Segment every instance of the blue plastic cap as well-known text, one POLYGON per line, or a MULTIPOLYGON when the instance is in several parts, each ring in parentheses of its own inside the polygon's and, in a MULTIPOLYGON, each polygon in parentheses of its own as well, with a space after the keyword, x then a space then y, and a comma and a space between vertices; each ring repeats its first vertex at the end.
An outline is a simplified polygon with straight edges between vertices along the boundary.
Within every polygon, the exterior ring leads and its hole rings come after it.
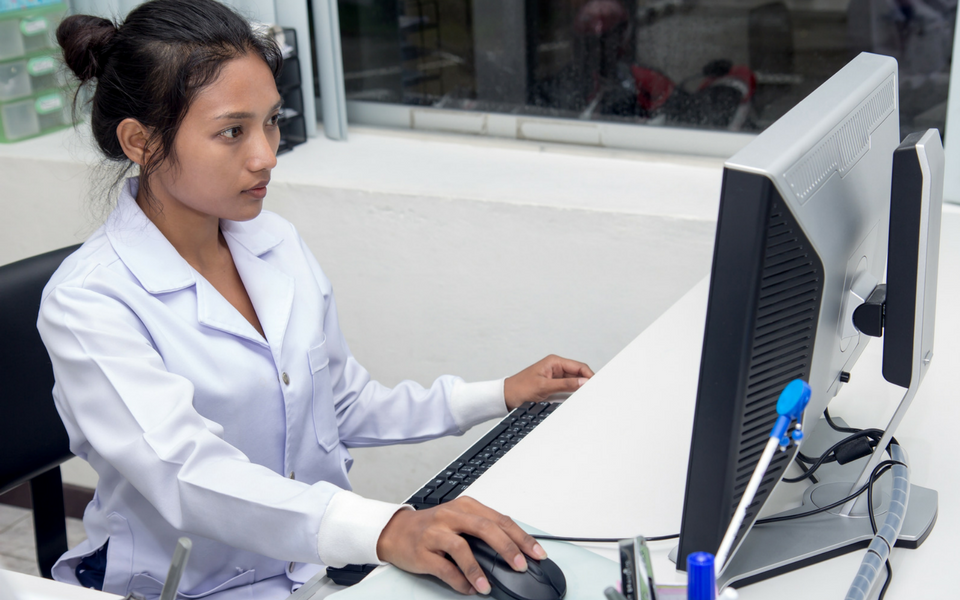
POLYGON ((714 567, 714 555, 704 552, 696 552, 687 556, 687 600, 716 600, 716 587, 714 567))
POLYGON ((811 388, 807 383, 799 379, 795 379, 788 384, 781 393, 778 399, 777 406, 777 411, 779 415, 784 416, 799 420, 811 397, 811 388))

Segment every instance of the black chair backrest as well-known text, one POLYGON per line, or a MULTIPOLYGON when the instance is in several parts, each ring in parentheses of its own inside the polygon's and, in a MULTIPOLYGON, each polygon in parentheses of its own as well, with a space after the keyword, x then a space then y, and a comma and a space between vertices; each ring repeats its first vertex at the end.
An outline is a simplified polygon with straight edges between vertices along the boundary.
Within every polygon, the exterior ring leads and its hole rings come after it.
POLYGON ((39 564, 44 576, 49 577, 50 555, 55 560, 66 548, 62 492, 58 465, 71 457, 68 438, 51 396, 54 380, 51 362, 36 327, 41 295, 44 286, 63 260, 80 246, 73 246, 0 266, 0 458, 0 494, 8 491, 27 481, 31 481, 39 564), (56 498, 38 498, 37 478, 48 482, 40 488, 45 496, 56 494, 56 498), (54 504, 53 518, 45 518, 45 505, 54 504), (56 538, 52 543, 48 539, 51 535, 56 538), (54 522, 59 514, 59 523, 54 522))
POLYGON ((51 362, 36 327, 41 295, 44 286, 65 258, 79 247, 75 246, 39 255, 0 267, 0 384, 0 457, 0 493, 9 490, 69 458, 68 438, 51 397, 54 380, 51 362))

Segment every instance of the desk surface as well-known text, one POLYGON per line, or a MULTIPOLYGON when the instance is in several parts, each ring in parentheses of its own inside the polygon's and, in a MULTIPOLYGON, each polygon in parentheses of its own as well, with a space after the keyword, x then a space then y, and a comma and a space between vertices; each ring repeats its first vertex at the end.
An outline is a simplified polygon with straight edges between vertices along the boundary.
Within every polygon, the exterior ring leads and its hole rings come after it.
POLYGON ((31 575, 8 571, 0 570, 0 600, 63 600, 67 597, 71 600, 121 600, 121 596, 75 586, 31 575), (12 592, 12 596, 7 592, 12 592))
MULTIPOLYGON (((708 283, 702 281, 604 367, 598 374, 482 477, 468 491, 471 496, 531 526, 558 535, 602 537, 655 536, 679 531, 708 283)), ((891 559, 895 575, 887 598, 950 598, 954 549, 952 536, 960 533, 960 514, 955 510, 960 496, 960 471, 952 460, 952 438, 937 431, 936 426, 960 421, 960 403, 953 400, 960 386, 960 315, 952 308, 960 293, 960 207, 944 206, 934 363, 896 435, 911 458, 911 482, 939 491, 940 514, 932 534, 919 550, 894 550, 891 559)), ((884 382, 880 374, 882 344, 870 343, 852 373, 853 377, 831 404, 831 412, 857 426, 885 426, 902 395, 902 389, 884 382)), ((856 552, 740 589, 742 599, 840 597, 848 588, 863 554, 856 552)), ((119 597, 16 573, 1 572, 20 600, 111 600, 119 597)), ((683 582, 666 555, 676 542, 652 543, 655 572, 659 582, 683 582)), ((803 485, 781 485, 768 502, 784 509, 799 504, 803 485)), ((616 552, 609 546, 586 547, 616 561, 616 552)))
MULTIPOLYGON (((469 489, 467 494, 523 522, 556 535, 604 537, 654 536, 679 532, 708 286, 705 279, 674 305, 469 489)), ((910 458, 912 483, 939 491, 939 519, 931 535, 919 550, 894 550, 891 561, 895 573, 887 598, 946 597, 955 548, 952 536, 960 533, 960 517, 955 509, 960 491, 960 480, 949 434, 935 434, 938 425, 960 421, 960 404, 954 399, 960 386, 960 319, 953 307, 960 294, 960 208, 944 206, 934 363, 896 435, 910 458)), ((831 413, 858 427, 885 427, 904 391, 884 381, 880 373, 882 344, 873 339, 852 372, 852 379, 831 403, 831 413)), ((741 598, 797 598, 842 597, 852 580, 864 552, 859 551, 741 589, 741 598)), ((652 543, 655 575, 660 582, 684 582, 667 555, 676 541, 652 543)), ((798 506, 805 484, 780 485, 768 503, 781 509, 798 506)), ((613 547, 596 545, 589 548, 611 558, 617 557, 613 547)))

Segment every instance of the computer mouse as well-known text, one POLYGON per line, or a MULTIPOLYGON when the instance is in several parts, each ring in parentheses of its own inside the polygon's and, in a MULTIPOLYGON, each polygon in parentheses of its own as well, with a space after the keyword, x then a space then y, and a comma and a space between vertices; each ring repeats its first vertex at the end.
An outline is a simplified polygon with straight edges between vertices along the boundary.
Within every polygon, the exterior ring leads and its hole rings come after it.
POLYGON ((491 597, 500 600, 562 600, 566 591, 566 580, 559 566, 548 558, 539 561, 526 556, 528 567, 525 572, 517 571, 483 540, 469 535, 463 535, 491 586, 491 597))

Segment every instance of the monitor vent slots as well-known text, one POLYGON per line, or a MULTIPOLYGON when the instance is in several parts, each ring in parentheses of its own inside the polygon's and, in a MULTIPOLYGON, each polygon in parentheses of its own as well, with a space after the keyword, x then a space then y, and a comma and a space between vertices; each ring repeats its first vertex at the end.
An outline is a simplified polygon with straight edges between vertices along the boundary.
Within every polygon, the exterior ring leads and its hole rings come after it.
POLYGON ((895 80, 891 76, 840 125, 793 167, 784 174, 784 178, 801 204, 805 203, 835 172, 843 176, 854 166, 870 147, 870 137, 873 132, 896 107, 895 80))
MULTIPOLYGON (((747 398, 741 424, 732 513, 741 498, 766 443, 771 428, 777 417, 776 404, 780 393, 786 384, 795 378, 809 379, 822 288, 823 268, 806 237, 781 200, 772 201, 768 221, 762 278, 759 283, 757 319, 755 323, 745 390, 747 398)), ((749 510, 740 534, 752 523, 758 511, 792 459, 794 451, 776 454, 749 510)))

